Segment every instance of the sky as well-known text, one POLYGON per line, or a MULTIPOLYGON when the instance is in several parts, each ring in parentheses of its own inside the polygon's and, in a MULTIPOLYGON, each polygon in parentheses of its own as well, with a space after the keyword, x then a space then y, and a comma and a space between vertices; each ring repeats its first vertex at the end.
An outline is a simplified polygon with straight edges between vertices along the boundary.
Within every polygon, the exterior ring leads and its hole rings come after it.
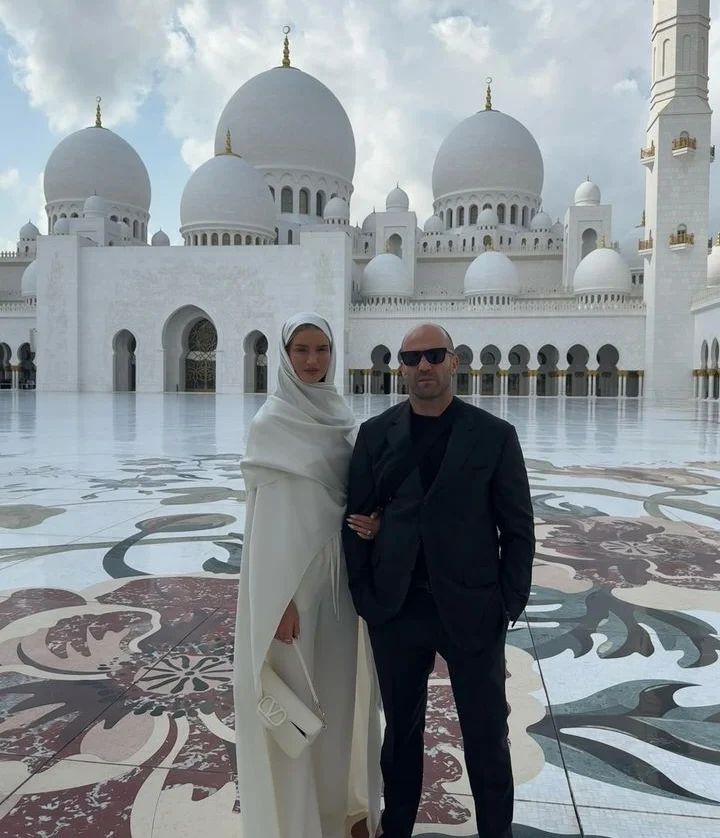
MULTIPOLYGON (((431 171, 439 145, 457 123, 484 106, 486 76, 493 77, 493 106, 521 121, 535 136, 545 161, 544 207, 554 218, 563 216, 578 184, 588 176, 600 186, 604 203, 613 204, 613 238, 622 240, 639 222, 644 202, 644 170, 639 161, 648 113, 651 0, 481 0, 449 2, 442 0, 321 0, 186 0, 131 0, 125 3, 90 3, 85 0, 0 0, 0 251, 15 248, 18 228, 30 218, 46 233, 41 173, 53 148, 67 134, 94 123, 96 96, 102 96, 103 124, 130 142, 146 163, 152 186, 150 232, 162 228, 179 244, 179 201, 190 172, 211 156, 217 119, 229 97, 248 79, 282 61, 282 26, 291 25, 292 63, 330 86, 349 114, 356 140, 357 160, 350 219, 360 222, 373 207, 383 208, 386 195, 397 181, 407 191, 421 226, 432 210, 431 171)), ((713 28, 710 41, 710 103, 715 111, 720 105, 720 38, 713 28)), ((720 159, 711 169, 711 230, 720 230, 720 159)), ((720 149, 720 128, 716 119, 712 137, 720 149)), ((711 0, 711 13, 720 16, 720 0, 711 0)))

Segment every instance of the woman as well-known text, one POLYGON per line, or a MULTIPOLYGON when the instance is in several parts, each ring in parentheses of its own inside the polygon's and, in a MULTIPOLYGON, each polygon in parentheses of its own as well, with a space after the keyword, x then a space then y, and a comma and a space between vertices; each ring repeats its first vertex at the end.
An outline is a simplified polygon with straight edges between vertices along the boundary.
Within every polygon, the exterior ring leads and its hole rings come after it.
MULTIPOLYGON (((243 838, 345 838, 348 824, 369 812, 368 823, 372 835, 377 824, 380 792, 378 699, 374 690, 374 672, 349 592, 339 536, 345 512, 346 483, 354 431, 354 417, 334 385, 335 353, 330 325, 317 314, 301 313, 285 322, 282 332, 278 386, 252 421, 243 471, 248 494, 243 558, 239 588, 235 658, 235 695, 238 778, 243 838), (265 661, 310 708, 313 702, 293 642, 299 646, 327 719, 327 729, 296 759, 289 759, 262 725, 256 709, 262 694, 259 674, 265 661)), ((365 516, 354 516, 353 526, 360 537, 373 538, 377 521, 365 516)))

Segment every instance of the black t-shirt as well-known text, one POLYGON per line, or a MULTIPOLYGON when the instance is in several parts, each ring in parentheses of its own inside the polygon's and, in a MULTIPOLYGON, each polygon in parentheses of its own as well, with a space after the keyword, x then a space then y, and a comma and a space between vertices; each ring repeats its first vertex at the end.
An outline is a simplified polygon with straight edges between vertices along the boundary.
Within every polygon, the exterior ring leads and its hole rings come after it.
MULTIPOLYGON (((445 455, 449 439, 457 410, 457 400, 455 398, 440 416, 426 416, 417 414, 411 410, 411 435, 414 449, 418 448, 426 436, 430 434, 435 436, 433 443, 423 456, 419 466, 420 477, 424 492, 428 492, 436 478, 445 455)), ((413 584, 417 587, 429 589, 429 580, 426 559, 423 545, 421 541, 413 573, 413 584)))

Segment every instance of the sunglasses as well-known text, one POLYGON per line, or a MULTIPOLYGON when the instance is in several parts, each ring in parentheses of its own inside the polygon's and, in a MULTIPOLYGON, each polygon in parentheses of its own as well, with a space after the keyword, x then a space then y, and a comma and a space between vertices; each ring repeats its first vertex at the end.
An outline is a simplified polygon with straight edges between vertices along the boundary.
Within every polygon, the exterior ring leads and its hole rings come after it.
POLYGON ((399 357, 402 363, 409 367, 417 367, 423 357, 432 365, 436 365, 442 363, 448 354, 453 355, 453 351, 445 347, 439 347, 422 350, 403 350, 399 352, 399 357))

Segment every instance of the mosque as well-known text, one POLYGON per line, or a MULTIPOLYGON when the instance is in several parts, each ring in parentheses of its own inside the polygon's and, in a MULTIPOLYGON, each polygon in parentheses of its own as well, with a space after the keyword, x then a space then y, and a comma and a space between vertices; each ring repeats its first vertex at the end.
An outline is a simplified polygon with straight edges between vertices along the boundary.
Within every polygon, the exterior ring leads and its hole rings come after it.
POLYGON ((645 169, 646 201, 640 228, 614 239, 611 208, 593 181, 581 180, 571 205, 555 221, 543 206, 544 159, 532 134, 520 121, 495 108, 489 84, 483 109, 456 125, 438 149, 432 173, 433 213, 421 226, 401 186, 389 190, 384 206, 355 227, 350 223, 356 153, 353 129, 343 106, 325 84, 292 65, 286 36, 282 64, 250 79, 230 98, 218 120, 214 156, 189 176, 180 204, 182 246, 173 246, 162 229, 151 234, 151 184, 141 157, 121 136, 103 127, 99 102, 95 124, 63 138, 49 157, 44 174, 48 234, 28 222, 19 231, 17 251, 0 256, 0 387, 69 391, 213 392, 222 393, 265 392, 275 376, 280 325, 290 313, 316 309, 332 323, 338 342, 338 384, 348 393, 403 393, 396 355, 402 336, 412 325, 433 319, 453 335, 460 363, 456 384, 458 394, 538 397, 719 398, 720 242, 709 243, 709 168, 714 158, 708 91, 709 0, 654 0, 651 44, 652 82, 646 145, 637 151, 638 166, 645 169))

